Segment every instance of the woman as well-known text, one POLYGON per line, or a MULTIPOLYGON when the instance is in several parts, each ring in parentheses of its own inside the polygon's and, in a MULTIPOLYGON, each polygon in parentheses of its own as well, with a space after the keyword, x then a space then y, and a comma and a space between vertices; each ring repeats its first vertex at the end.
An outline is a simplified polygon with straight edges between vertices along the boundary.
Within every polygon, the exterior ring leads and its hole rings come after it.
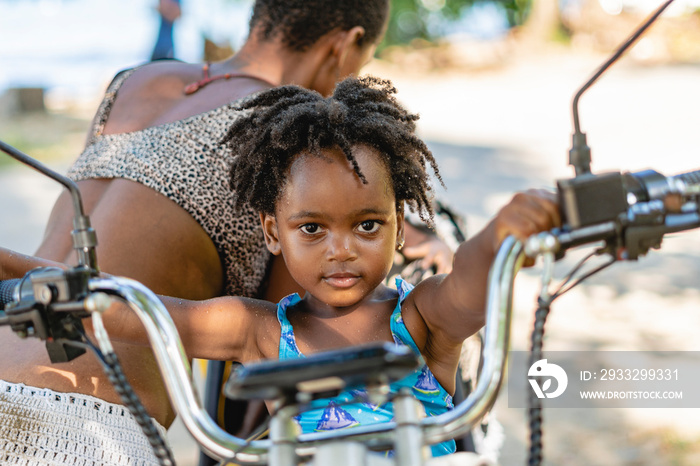
MULTIPOLYGON (((232 202, 220 202, 232 195, 228 186, 228 166, 233 153, 219 142, 237 114, 233 109, 237 101, 266 88, 292 83, 329 95, 338 79, 356 73, 371 58, 386 26, 389 0, 257 0, 254 7, 248 39, 237 54, 225 61, 204 66, 173 61, 159 61, 120 73, 111 84, 96 115, 85 150, 68 174, 79 183, 86 210, 99 237, 98 263, 104 272, 136 279, 157 293, 191 299, 204 299, 227 293, 262 297, 275 301, 297 288, 279 260, 271 263, 259 227, 257 214, 233 215, 232 202)), ((18 341, 3 327, 0 339, 7 355, 0 362, 0 379, 8 383, 91 397, 118 405, 120 401, 95 358, 83 356, 69 363, 51 365, 40 341, 18 341)), ((149 348, 115 345, 126 375, 152 417, 163 426, 168 427, 175 417, 149 348)), ((53 209, 43 241, 36 253, 37 257, 68 264, 75 263, 70 236, 72 212, 68 196, 61 196, 53 209)), ((16 257, 4 262, 3 278, 17 277, 38 264, 33 260, 16 257)))

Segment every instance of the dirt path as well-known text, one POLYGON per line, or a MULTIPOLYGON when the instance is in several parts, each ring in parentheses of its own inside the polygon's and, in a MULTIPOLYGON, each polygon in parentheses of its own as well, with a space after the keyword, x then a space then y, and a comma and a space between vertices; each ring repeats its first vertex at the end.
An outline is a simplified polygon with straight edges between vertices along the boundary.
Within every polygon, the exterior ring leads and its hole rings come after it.
MULTIPOLYGON (((517 189, 553 186, 555 179, 572 177, 573 171, 566 163, 570 144, 572 95, 606 57, 555 52, 546 56, 516 56, 505 66, 487 71, 417 77, 398 69, 379 65, 373 71, 394 81, 402 101, 421 114, 420 130, 435 152, 449 188, 445 196, 468 215, 472 233, 517 189)), ((545 350, 574 351, 700 351, 697 335, 700 324, 700 232, 695 230, 665 240, 661 251, 655 251, 638 262, 617 264, 555 302, 547 327, 545 350)), ((700 168, 700 158, 695 153, 697 110, 700 106, 700 94, 697 90, 700 68, 684 66, 646 67, 624 59, 580 99, 580 122, 592 149, 594 174, 610 170, 637 171, 650 167, 668 175, 700 168)), ((545 458, 550 465, 691 465, 700 462, 697 441, 700 437, 700 409, 553 409, 545 412, 545 458)), ((524 409, 509 408, 505 392, 495 409, 507 435, 500 462, 505 465, 525 464, 528 433, 524 409)), ((518 277, 512 349, 527 350, 539 280, 530 270, 518 277)), ((559 277, 566 270, 559 266, 559 277)))

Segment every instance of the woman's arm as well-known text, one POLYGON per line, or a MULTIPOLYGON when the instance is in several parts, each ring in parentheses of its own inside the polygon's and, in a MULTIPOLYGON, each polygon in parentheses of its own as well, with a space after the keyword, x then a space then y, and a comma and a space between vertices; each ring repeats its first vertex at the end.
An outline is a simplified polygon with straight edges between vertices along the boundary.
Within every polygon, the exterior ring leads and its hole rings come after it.
MULTIPOLYGON (((270 302, 240 297, 223 297, 200 301, 192 301, 183 299, 159 296, 171 315, 189 356, 204 359, 250 361, 275 356, 276 348, 268 344, 276 340, 269 335, 279 327, 276 323, 276 306, 270 302)), ((143 345, 149 345, 148 337, 140 320, 126 305, 114 303, 103 315, 108 334, 113 340, 143 345)), ((64 264, 18 253, 5 248, 0 248, 0 280, 5 280, 22 277, 29 271, 38 267, 50 267, 69 268, 64 264)), ((91 318, 85 318, 84 323, 88 331, 92 331, 91 318)))
POLYGON ((65 264, 18 253, 5 248, 0 248, 0 280, 5 280, 22 277, 29 271, 35 268, 42 267, 51 267, 68 268, 65 264))
POLYGON ((405 226, 405 245, 401 252, 408 260, 421 260, 421 267, 427 269, 434 267, 437 274, 448 273, 452 271, 453 254, 448 245, 435 234, 431 232, 422 231, 406 221, 405 226))

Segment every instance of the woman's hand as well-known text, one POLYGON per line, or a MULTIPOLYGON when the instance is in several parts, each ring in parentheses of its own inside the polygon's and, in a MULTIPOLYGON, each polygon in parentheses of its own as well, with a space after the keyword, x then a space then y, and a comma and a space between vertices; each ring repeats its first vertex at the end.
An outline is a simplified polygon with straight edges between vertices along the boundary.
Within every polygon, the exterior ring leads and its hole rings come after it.
POLYGON ((435 267, 435 274, 449 273, 452 269, 454 254, 447 244, 434 235, 426 235, 426 239, 412 246, 406 246, 400 251, 409 261, 419 259, 421 260, 420 268, 429 269, 435 267))

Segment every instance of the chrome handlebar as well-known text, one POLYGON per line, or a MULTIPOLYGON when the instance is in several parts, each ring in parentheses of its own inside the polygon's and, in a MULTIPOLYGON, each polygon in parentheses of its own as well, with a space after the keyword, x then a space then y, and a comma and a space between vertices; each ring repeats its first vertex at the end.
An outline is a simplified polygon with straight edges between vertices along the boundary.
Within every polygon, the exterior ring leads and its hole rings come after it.
MULTIPOLYGON (((88 310, 98 311, 110 305, 104 294, 116 297, 126 302, 136 314, 145 327, 172 404, 193 438, 207 454, 220 460, 227 460, 235 457, 237 462, 244 464, 267 464, 272 444, 270 440, 246 441, 227 433, 216 424, 202 407, 194 387, 190 365, 174 323, 165 307, 153 292, 136 281, 124 278, 92 278, 88 285, 91 293, 86 302, 88 310)), ((420 424, 425 444, 433 444, 466 434, 487 412, 494 405, 503 380, 509 346, 513 283, 519 261, 523 254, 523 244, 509 236, 502 245, 490 270, 483 356, 484 364, 474 391, 452 411, 438 416, 423 419, 420 424)), ((358 441, 366 444, 371 448, 391 448, 394 442, 396 422, 355 427, 341 430, 304 434, 297 438, 295 449, 298 457, 309 457, 319 445, 334 441, 358 441)))
MULTIPOLYGON (((135 280, 119 277, 97 278, 90 280, 88 285, 91 293, 86 304, 89 310, 103 310, 109 306, 109 299, 104 299, 103 293, 120 298, 134 311, 144 326, 173 406, 188 430, 203 450, 213 457, 223 460, 233 457, 236 451, 246 445, 246 452, 237 454, 237 459, 248 464, 265 464, 264 457, 269 448, 269 442, 262 441, 249 443, 227 433, 216 424, 202 407, 194 387, 191 367, 175 325, 166 308, 153 292, 135 280)), ((96 338, 101 336, 96 332, 96 338)))

